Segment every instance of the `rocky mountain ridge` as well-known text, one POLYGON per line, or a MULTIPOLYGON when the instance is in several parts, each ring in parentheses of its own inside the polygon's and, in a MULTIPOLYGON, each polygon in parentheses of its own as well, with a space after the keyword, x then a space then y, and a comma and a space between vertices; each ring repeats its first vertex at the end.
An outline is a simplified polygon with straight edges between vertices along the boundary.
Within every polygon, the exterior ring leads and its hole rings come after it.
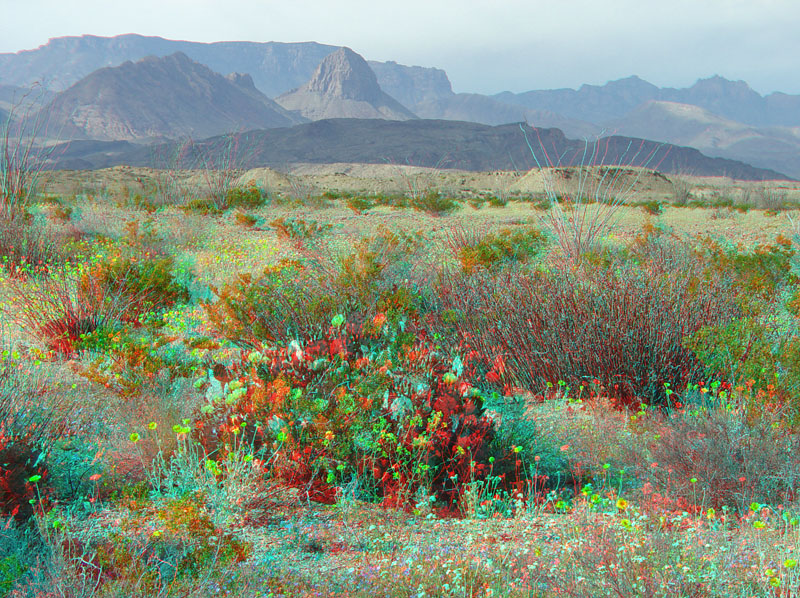
POLYGON ((295 90, 277 97, 275 101, 287 110, 295 111, 312 121, 329 118, 384 118, 394 120, 403 120, 417 118, 414 114, 393 98, 384 92, 379 85, 375 74, 363 58, 348 47, 337 50, 323 59, 308 82, 295 90))
POLYGON ((179 52, 166 57, 147 57, 135 63, 126 62, 119 66, 99 69, 59 94, 41 110, 40 118, 47 118, 49 131, 62 138, 108 140, 140 140, 185 137, 204 138, 236 130, 278 127, 302 123, 304 119, 287 111, 256 90, 250 76, 235 74, 226 78, 179 52))

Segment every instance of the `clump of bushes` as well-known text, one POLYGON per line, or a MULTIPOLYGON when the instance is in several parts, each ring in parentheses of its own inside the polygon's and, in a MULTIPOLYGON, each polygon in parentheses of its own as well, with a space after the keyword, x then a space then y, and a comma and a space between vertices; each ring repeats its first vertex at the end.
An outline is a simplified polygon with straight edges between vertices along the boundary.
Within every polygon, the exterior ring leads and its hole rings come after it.
POLYGON ((26 331, 52 352, 63 355, 69 355, 78 349, 82 338, 99 330, 111 331, 123 324, 138 324, 146 314, 168 308, 177 303, 188 301, 189 295, 186 287, 174 278, 172 257, 121 251, 75 263, 69 262, 30 281, 9 281, 10 302, 0 307, 6 317, 21 324, 26 331))
POLYGON ((426 339, 425 333, 409 324, 392 324, 382 311, 356 324, 335 315, 327 332, 320 337, 296 339, 276 347, 262 345, 258 351, 247 352, 229 371, 230 382, 201 409, 197 426, 200 440, 208 453, 224 456, 225 447, 241 442, 253 447, 255 458, 277 449, 275 467, 279 476, 290 484, 302 487, 312 499, 329 502, 335 498, 335 488, 355 476, 390 504, 404 507, 420 487, 451 506, 457 504, 461 484, 486 474, 486 464, 482 462, 493 433, 492 422, 484 415, 482 394, 469 383, 468 370, 457 371, 426 339))
POLYGON ((411 198, 408 204, 415 210, 420 211, 434 216, 438 216, 451 213, 460 207, 459 202, 451 198, 446 197, 437 191, 429 191, 425 193, 411 198))
POLYGON ((254 185, 245 188, 235 187, 227 190, 215 197, 201 198, 194 199, 187 202, 185 209, 190 212, 197 212, 207 215, 214 215, 223 213, 231 209, 253 209, 261 207, 267 203, 268 197, 261 189, 254 185))
POLYGON ((297 218, 289 218, 281 217, 271 221, 269 224, 275 229, 279 237, 295 241, 301 241, 313 239, 323 235, 332 229, 334 225, 328 224, 320 224, 316 221, 297 218))
POLYGON ((666 404, 665 383, 681 389, 705 372, 696 355, 683 344, 684 338, 711 324, 731 322, 741 313, 730 284, 721 277, 708 276, 702 268, 688 264, 663 264, 623 265, 598 270, 562 269, 528 272, 505 270, 496 275, 483 271, 447 274, 437 286, 437 304, 432 313, 440 338, 466 342, 486 358, 487 376, 508 386, 516 385, 529 389, 542 388, 546 383, 563 380, 574 388, 596 379, 604 392, 632 406, 641 400, 651 404, 666 404), (490 365, 496 357, 500 364, 490 365))
POLYGON ((548 239, 540 230, 533 228, 525 230, 514 230, 506 228, 496 233, 487 235, 480 239, 471 241, 462 234, 452 233, 451 244, 454 248, 458 259, 464 271, 469 274, 476 268, 480 267, 490 270, 496 270, 503 265, 515 262, 525 262, 543 252, 548 244, 548 239))

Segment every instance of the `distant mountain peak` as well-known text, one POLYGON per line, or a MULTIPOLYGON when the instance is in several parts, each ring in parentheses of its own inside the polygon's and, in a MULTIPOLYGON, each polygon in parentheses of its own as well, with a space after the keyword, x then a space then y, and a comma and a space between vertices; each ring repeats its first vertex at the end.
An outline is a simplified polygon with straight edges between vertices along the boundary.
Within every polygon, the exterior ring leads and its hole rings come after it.
POLYGON ((393 120, 403 120, 417 118, 414 114, 382 90, 378 83, 376 75, 364 58, 349 48, 341 47, 323 59, 308 82, 297 89, 276 98, 277 102, 287 109, 299 111, 304 116, 313 120, 329 118, 381 118, 393 120))
POLYGON ((740 80, 733 81, 716 74, 710 77, 698 79, 688 90, 693 91, 712 92, 722 94, 743 94, 761 97, 762 96, 752 89, 747 82, 740 80))
POLYGON ((381 93, 377 78, 365 59, 347 47, 342 47, 325 58, 318 67, 312 77, 303 88, 308 91, 321 93, 344 99, 371 101, 377 99, 381 93))
POLYGON ((240 87, 250 90, 257 91, 254 82, 252 78, 249 74, 245 73, 235 72, 228 74, 225 78, 232 83, 240 87))

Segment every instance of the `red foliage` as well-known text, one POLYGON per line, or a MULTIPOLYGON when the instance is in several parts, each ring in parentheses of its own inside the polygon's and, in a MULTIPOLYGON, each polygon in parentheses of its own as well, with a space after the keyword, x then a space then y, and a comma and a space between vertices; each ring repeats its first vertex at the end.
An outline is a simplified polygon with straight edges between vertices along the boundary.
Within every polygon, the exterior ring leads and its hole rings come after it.
POLYGON ((39 455, 39 451, 23 441, 8 439, 0 433, 0 515, 4 517, 13 517, 20 522, 25 521, 33 515, 34 506, 30 501, 38 502, 42 498, 36 491, 36 487, 29 479, 38 474, 43 480, 48 473, 42 465, 36 465, 39 455))

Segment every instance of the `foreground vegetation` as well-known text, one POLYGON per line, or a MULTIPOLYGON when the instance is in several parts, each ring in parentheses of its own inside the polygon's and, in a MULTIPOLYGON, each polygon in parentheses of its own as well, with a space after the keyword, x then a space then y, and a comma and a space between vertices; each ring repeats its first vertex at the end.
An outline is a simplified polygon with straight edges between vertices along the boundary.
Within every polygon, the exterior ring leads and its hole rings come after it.
MULTIPOLYGON (((0 371, 0 596, 796 596, 798 589, 800 397, 800 272, 796 239, 789 234, 750 246, 710 235, 691 237, 658 224, 662 205, 637 207, 653 217, 635 236, 614 237, 613 202, 460 198, 429 192, 391 198, 348 194, 280 196, 249 185, 193 198, 150 190, 103 197, 26 196, 24 182, 4 191, 0 238, 3 339, 0 371), (414 216, 415 227, 373 224, 380 205, 414 216), (480 215, 514 205, 527 216, 493 228, 480 215), (363 227, 341 220, 342 209, 363 227), (455 215, 475 212, 471 223, 455 215)), ((733 203, 693 211, 698 218, 733 209, 733 203)), ((689 211, 692 198, 676 195, 677 209, 689 211)), ((792 205, 760 206, 776 215, 792 205)))

